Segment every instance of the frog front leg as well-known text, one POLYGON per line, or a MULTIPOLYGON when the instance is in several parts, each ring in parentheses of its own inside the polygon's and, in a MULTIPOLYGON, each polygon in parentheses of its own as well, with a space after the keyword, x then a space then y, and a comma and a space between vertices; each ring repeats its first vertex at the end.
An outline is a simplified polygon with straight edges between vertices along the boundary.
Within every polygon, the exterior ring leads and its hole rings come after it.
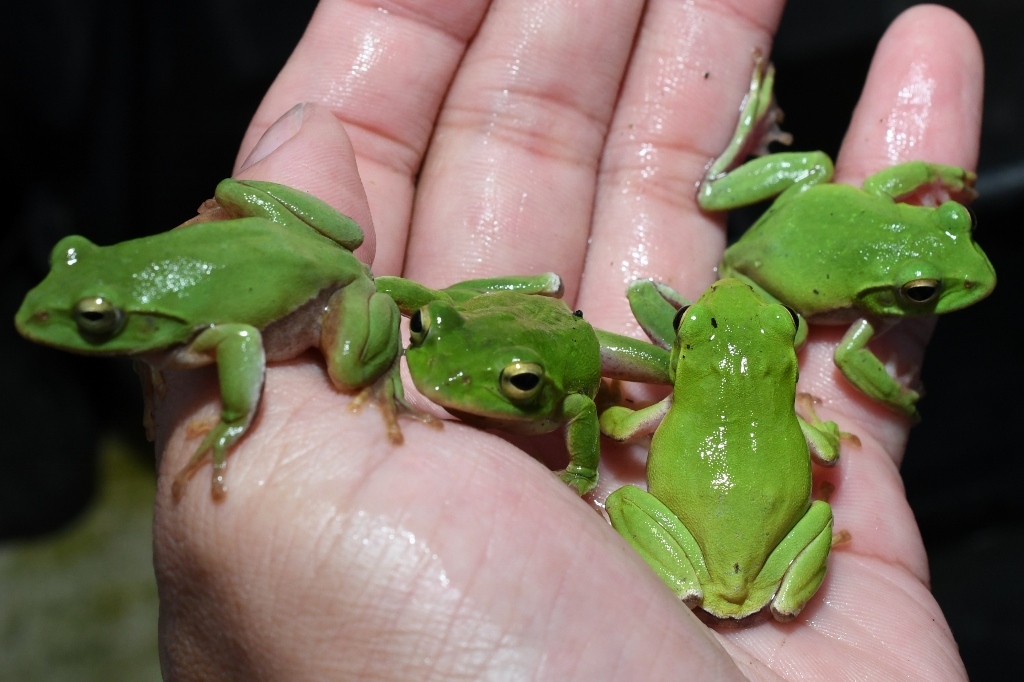
POLYGON ((260 332, 252 326, 244 324, 224 324, 213 326, 203 331, 186 347, 176 353, 172 362, 182 366, 194 367, 216 362, 218 371, 222 407, 219 421, 203 439, 190 461, 182 468, 173 481, 172 493, 174 500, 180 500, 191 477, 208 459, 212 459, 211 495, 216 499, 223 499, 225 491, 226 452, 247 430, 260 400, 265 374, 265 356, 260 332))
POLYGON ((813 459, 822 466, 834 466, 839 462, 841 440, 846 440, 859 447, 861 443, 859 437, 854 434, 846 432, 840 430, 837 423, 833 421, 823 421, 817 414, 815 407, 818 400, 808 393, 801 392, 796 395, 796 405, 807 416, 807 420, 798 413, 797 419, 813 459))
POLYGON ((511 291, 560 298, 565 290, 560 277, 553 273, 543 273, 538 275, 526 276, 511 276, 470 280, 461 282, 441 290, 434 290, 408 279, 396 276, 383 276, 376 278, 375 283, 378 291, 386 294, 394 300, 404 315, 411 315, 427 304, 438 300, 453 304, 487 293, 501 291, 511 291))
POLYGON ((598 481, 598 467, 600 456, 599 441, 600 431, 596 403, 584 394, 570 394, 565 399, 563 405, 563 416, 567 418, 565 429, 565 438, 570 460, 565 469, 557 473, 560 479, 582 496, 594 489, 598 481))
POLYGON ((670 349, 675 338, 675 330, 672 323, 677 310, 692 303, 669 286, 651 279, 640 279, 632 282, 627 287, 626 296, 632 313, 640 326, 655 345, 664 349, 670 349))
POLYGON ((702 585, 708 583, 710 578, 701 549, 688 529, 662 502, 652 495, 632 485, 628 485, 614 491, 606 500, 606 510, 613 527, 638 553, 684 603, 692 608, 701 604, 704 597, 702 585))
POLYGON ((873 323, 864 317, 853 324, 842 338, 834 353, 834 362, 848 380, 861 391, 872 398, 915 420, 919 419, 915 404, 920 396, 918 392, 904 387, 886 371, 885 367, 867 347, 875 332, 873 323))
POLYGON ((335 387, 346 392, 361 390, 350 406, 357 411, 369 399, 378 405, 385 420, 389 440, 396 445, 404 442, 397 416, 403 413, 433 425, 437 420, 415 409, 405 399, 400 376, 399 362, 401 353, 400 324, 401 314, 392 297, 376 291, 373 279, 360 276, 330 296, 322 323, 320 345, 327 362, 328 374, 335 387))
POLYGON ((652 405, 636 410, 622 406, 612 406, 602 412, 600 418, 600 427, 603 434, 614 440, 622 442, 653 434, 662 420, 671 408, 673 401, 672 394, 652 405))

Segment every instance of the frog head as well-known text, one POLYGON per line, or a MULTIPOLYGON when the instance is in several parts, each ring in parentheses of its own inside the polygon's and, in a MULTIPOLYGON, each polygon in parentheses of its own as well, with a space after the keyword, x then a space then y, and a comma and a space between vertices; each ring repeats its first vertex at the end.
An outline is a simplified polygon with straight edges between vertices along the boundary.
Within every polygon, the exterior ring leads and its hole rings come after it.
POLYGON ((943 314, 973 305, 990 294, 996 285, 995 269, 973 237, 976 224, 973 212, 955 201, 948 201, 935 208, 907 207, 911 210, 925 211, 929 219, 921 223, 919 229, 896 242, 895 247, 901 253, 893 261, 894 265, 888 272, 890 281, 862 290, 858 298, 865 309, 880 315, 914 316, 943 314))
POLYGON ((499 308, 483 313, 469 314, 444 301, 433 301, 414 313, 410 320, 410 344, 406 352, 410 373, 418 390, 431 400, 468 423, 485 427, 498 427, 522 431, 541 432, 554 427, 543 417, 555 410, 563 395, 559 381, 545 370, 543 355, 530 341, 530 334, 517 325, 515 315, 499 308))
POLYGON ((797 313, 786 306, 766 301, 746 283, 734 278, 726 278, 713 283, 694 304, 681 307, 672 320, 676 333, 670 356, 670 374, 677 385, 692 382, 693 376, 736 375, 764 372, 764 364, 771 361, 773 350, 782 349, 780 360, 796 369, 796 361, 793 349, 799 322, 797 313))
POLYGON ((97 246, 82 236, 69 236, 59 241, 51 253, 51 271, 43 281, 28 293, 15 317, 16 328, 23 336, 32 341, 74 352, 100 355, 131 354, 164 348, 191 332, 180 320, 145 310, 134 299, 131 286, 125 286, 127 266, 123 257, 109 257, 107 249, 97 246))

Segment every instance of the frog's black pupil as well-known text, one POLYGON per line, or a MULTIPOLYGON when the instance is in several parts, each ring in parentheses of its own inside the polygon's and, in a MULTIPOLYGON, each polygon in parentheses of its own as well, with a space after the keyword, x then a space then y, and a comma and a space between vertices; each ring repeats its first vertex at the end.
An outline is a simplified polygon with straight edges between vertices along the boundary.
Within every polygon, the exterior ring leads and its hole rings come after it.
POLYGON ((422 333, 423 329, 422 324, 421 311, 417 311, 410 317, 410 331, 417 334, 422 333))
POLYGON ((916 302, 925 302, 931 299, 934 295, 936 291, 935 287, 923 285, 908 288, 907 295, 910 299, 916 302))
POLYGON ((81 315, 88 321, 96 322, 100 321, 104 319, 105 315, 100 312, 91 311, 85 312, 81 315))
POLYGON ((538 375, 533 373, 521 373, 510 378, 509 381, 513 386, 522 391, 529 391, 536 387, 539 383, 540 379, 538 375))
POLYGON ((673 329, 677 331, 681 323, 683 316, 690 306, 685 306, 678 311, 673 319, 673 329))
POLYGON ((795 310, 788 306, 784 306, 790 314, 793 320, 795 326, 799 327, 799 319, 798 315, 795 310))

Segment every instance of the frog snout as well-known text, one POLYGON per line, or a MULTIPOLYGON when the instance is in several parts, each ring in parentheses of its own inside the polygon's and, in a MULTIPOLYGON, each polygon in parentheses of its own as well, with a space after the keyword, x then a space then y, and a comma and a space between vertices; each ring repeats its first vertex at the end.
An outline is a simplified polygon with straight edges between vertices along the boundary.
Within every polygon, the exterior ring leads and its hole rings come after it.
POLYGON ((39 323, 46 323, 49 319, 50 315, 48 311, 44 310, 39 310, 31 315, 31 321, 39 323))

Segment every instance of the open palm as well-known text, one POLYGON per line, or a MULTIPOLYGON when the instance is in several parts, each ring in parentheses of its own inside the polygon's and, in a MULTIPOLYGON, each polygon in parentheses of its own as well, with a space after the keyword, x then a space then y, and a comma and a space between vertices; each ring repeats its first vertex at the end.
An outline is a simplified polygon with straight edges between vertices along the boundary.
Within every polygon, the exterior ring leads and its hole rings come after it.
MULTIPOLYGON (((161 598, 161 654, 167 679, 599 679, 964 677, 955 643, 928 588, 927 558, 898 473, 908 428, 906 420, 865 400, 836 372, 830 357, 842 330, 815 329, 801 357, 801 388, 824 400, 819 413, 860 438, 834 470, 815 469, 816 482, 830 481, 837 530, 848 530, 853 540, 833 552, 823 587, 796 621, 714 632, 699 622, 599 515, 531 456, 499 437, 449 421, 442 431, 403 421, 405 445, 392 446, 373 407, 353 415, 313 354, 270 368, 258 418, 229 458, 227 500, 215 505, 200 474, 178 504, 171 500, 170 481, 198 444, 195 425, 219 410, 214 371, 173 374, 158 416, 161 462, 154 551, 161 598)), ((567 301, 597 327, 637 335, 623 292, 635 277, 654 277, 695 298, 712 280, 725 243, 723 222, 696 209, 694 192, 707 164, 727 144, 757 51, 768 54, 782 2, 570 1, 566 0, 355 3, 348 0, 322 0, 304 37, 255 116, 239 153, 239 175, 290 184, 319 196, 363 224, 374 274, 402 274, 434 288, 477 277, 554 271, 564 277, 567 301)), ((980 121, 981 55, 971 30, 951 11, 926 6, 900 16, 881 43, 837 163, 837 181, 855 183, 880 168, 911 159, 973 167, 980 121)), ((607 448, 595 505, 615 486, 643 478, 634 451, 607 448)), ((913 369, 921 358, 929 326, 905 324, 886 337, 881 350, 913 369)), ((537 440, 530 448, 554 462, 562 445, 554 438, 537 440)))

